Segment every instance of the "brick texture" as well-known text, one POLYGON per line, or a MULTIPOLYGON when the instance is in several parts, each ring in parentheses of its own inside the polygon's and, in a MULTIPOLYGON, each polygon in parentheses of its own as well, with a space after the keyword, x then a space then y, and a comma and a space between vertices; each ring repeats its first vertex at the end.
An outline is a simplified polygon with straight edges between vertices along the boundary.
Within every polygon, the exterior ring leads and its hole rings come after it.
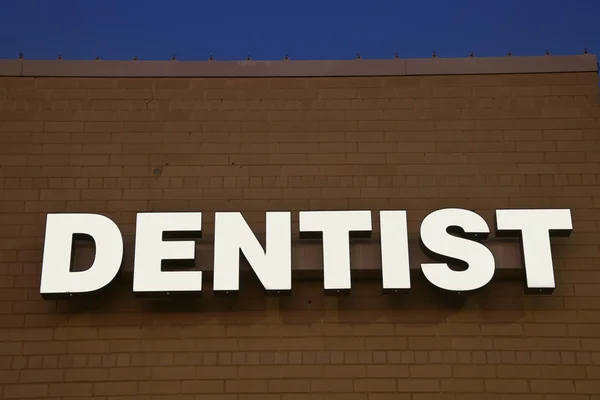
POLYGON ((298 399, 405 400, 597 400, 600 392, 600 101, 595 72, 526 75, 330 78, 184 79, 0 78, 0 399, 140 399, 293 400, 298 399), (460 303, 441 297, 416 278, 412 292, 400 298, 380 295, 380 281, 355 281, 348 297, 324 297, 321 282, 294 282, 292 297, 266 298, 256 280, 245 284, 238 299, 214 298, 208 283, 204 297, 193 301, 153 301, 133 298, 130 279, 125 277, 101 297, 68 301, 42 301, 38 290, 46 212, 89 212, 105 214, 115 220, 130 243, 135 229, 136 211, 204 211, 204 235, 209 239, 214 227, 213 211, 241 211, 257 234, 264 233, 264 210, 292 210, 297 236, 297 211, 328 209, 407 209, 411 236, 417 233, 423 216, 445 206, 477 210, 493 227, 493 211, 505 207, 572 208, 575 229, 571 237, 553 242, 557 288, 550 296, 524 296, 522 279, 496 279, 483 292, 460 303))

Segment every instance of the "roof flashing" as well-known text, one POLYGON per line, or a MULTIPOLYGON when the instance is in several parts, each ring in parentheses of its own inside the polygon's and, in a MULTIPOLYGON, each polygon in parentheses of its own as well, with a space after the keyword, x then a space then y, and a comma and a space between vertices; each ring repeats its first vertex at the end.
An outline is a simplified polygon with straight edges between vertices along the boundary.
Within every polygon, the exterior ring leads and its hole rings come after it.
POLYGON ((101 60, 30 60, 24 59, 0 60, 0 76, 45 77, 331 77, 448 75, 515 74, 575 72, 597 72, 597 59, 595 55, 571 55, 569 56, 524 56, 448 58, 440 58, 372 60, 361 59, 347 60, 289 60, 267 61, 248 60, 238 61, 181 61, 177 60, 161 61, 147 61, 133 60, 123 61, 101 60))

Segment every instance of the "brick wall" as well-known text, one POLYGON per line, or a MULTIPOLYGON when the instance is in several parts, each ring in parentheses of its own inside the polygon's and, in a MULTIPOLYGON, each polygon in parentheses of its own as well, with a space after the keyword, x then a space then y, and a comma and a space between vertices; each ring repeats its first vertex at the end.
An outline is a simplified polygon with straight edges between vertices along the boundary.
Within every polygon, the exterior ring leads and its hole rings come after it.
POLYGON ((328 78, 0 78, 0 398, 146 399, 289 400, 301 399, 398 400, 589 400, 600 399, 600 103, 597 74, 586 73, 328 78), (481 213, 492 227, 496 207, 572 208, 574 228, 573 236, 553 242, 557 288, 551 296, 525 296, 521 279, 496 279, 485 291, 462 302, 441 297, 417 279, 410 293, 399 297, 380 295, 380 281, 355 281, 348 297, 324 297, 321 282, 294 282, 292 297, 266 298, 256 280, 243 285, 240 299, 214 298, 207 282, 205 295, 196 301, 154 301, 134 299, 127 276, 99 299, 43 301, 39 294, 39 277, 46 212, 94 212, 112 217, 130 242, 134 229, 136 211, 204 211, 204 236, 211 238, 215 210, 242 211, 256 233, 264 232, 264 210, 292 210, 297 237, 297 211, 312 209, 407 209, 411 236, 416 234, 422 217, 435 209, 460 206, 481 213))

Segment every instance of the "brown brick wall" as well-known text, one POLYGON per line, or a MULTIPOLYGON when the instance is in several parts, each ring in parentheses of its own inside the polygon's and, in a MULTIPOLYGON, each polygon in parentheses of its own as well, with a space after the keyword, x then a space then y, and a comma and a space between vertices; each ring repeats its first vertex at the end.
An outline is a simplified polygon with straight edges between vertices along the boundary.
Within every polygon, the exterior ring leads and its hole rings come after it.
POLYGON ((164 399, 271 400, 322 399, 375 400, 598 400, 600 396, 600 103, 595 72, 566 74, 345 78, 132 79, 118 78, 0 78, 0 399, 164 399), (493 226, 494 209, 504 207, 572 208, 574 228, 573 236, 553 242, 557 287, 551 296, 525 296, 521 279, 498 280, 463 304, 441 297, 417 279, 408 296, 381 296, 379 281, 355 281, 349 297, 324 297, 321 282, 294 282, 291 298, 266 298, 256 282, 244 283, 240 299, 214 298, 207 281, 205 295, 196 301, 153 301, 135 299, 127 276, 99 300, 43 301, 39 294, 39 277, 46 212, 94 212, 110 216, 131 240, 137 211, 204 211, 204 236, 211 237, 215 210, 242 211, 256 233, 264 231, 264 210, 292 210, 296 237, 298 209, 408 209, 410 234, 415 235, 425 214, 446 206, 477 210, 493 226))

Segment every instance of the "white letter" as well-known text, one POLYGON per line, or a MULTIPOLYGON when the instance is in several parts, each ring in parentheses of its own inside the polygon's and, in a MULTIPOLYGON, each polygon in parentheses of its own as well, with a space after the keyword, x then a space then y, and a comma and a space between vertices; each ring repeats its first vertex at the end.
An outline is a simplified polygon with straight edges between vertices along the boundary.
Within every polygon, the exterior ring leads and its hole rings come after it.
POLYGON ((529 289, 552 292, 555 286, 550 240, 551 236, 568 236, 573 229, 570 209, 550 209, 546 210, 496 210, 496 229, 499 236, 522 236, 522 247, 527 285, 529 289))
POLYGON ((324 289, 330 291, 351 290, 350 254, 349 235, 356 236, 370 236, 372 228, 371 221, 371 211, 301 211, 299 215, 299 228, 301 237, 316 237, 310 233, 322 233, 323 249, 324 289))
POLYGON ((410 278, 410 270, 408 240, 406 211, 380 211, 380 222, 382 271, 383 287, 384 291, 393 291, 410 289, 411 285, 410 278))
POLYGON ((43 297, 48 298, 54 295, 92 292, 101 289, 112 281, 118 272, 123 258, 123 243, 120 231, 116 224, 105 216, 93 214, 47 214, 47 220, 41 278, 40 292, 43 297), (95 241, 95 256, 92 266, 84 271, 71 272, 72 243, 74 235, 89 235, 95 241))
POLYGON ((422 245, 432 258, 439 258, 461 264, 466 264, 466 269, 459 271, 453 270, 445 263, 423 263, 421 267, 426 278, 434 285, 445 290, 459 292, 476 290, 486 285, 493 277, 495 270, 495 263, 493 255, 490 250, 482 244, 471 240, 488 237, 489 229, 484 219, 474 212, 462 209, 443 209, 431 213, 423 220, 420 232, 422 245))
POLYGON ((202 271, 162 271, 162 260, 185 260, 193 262, 195 255, 195 242, 191 240, 187 241, 162 241, 165 236, 173 238, 178 237, 184 237, 201 236, 202 212, 176 212, 172 213, 138 213, 136 231, 133 292, 140 294, 158 292, 200 292, 202 288, 202 271))
POLYGON ((240 251, 244 254, 254 272, 267 291, 291 291, 291 212, 266 212, 266 250, 264 250, 240 212, 216 212, 215 217, 214 272, 214 291, 239 291, 239 283, 240 251))

